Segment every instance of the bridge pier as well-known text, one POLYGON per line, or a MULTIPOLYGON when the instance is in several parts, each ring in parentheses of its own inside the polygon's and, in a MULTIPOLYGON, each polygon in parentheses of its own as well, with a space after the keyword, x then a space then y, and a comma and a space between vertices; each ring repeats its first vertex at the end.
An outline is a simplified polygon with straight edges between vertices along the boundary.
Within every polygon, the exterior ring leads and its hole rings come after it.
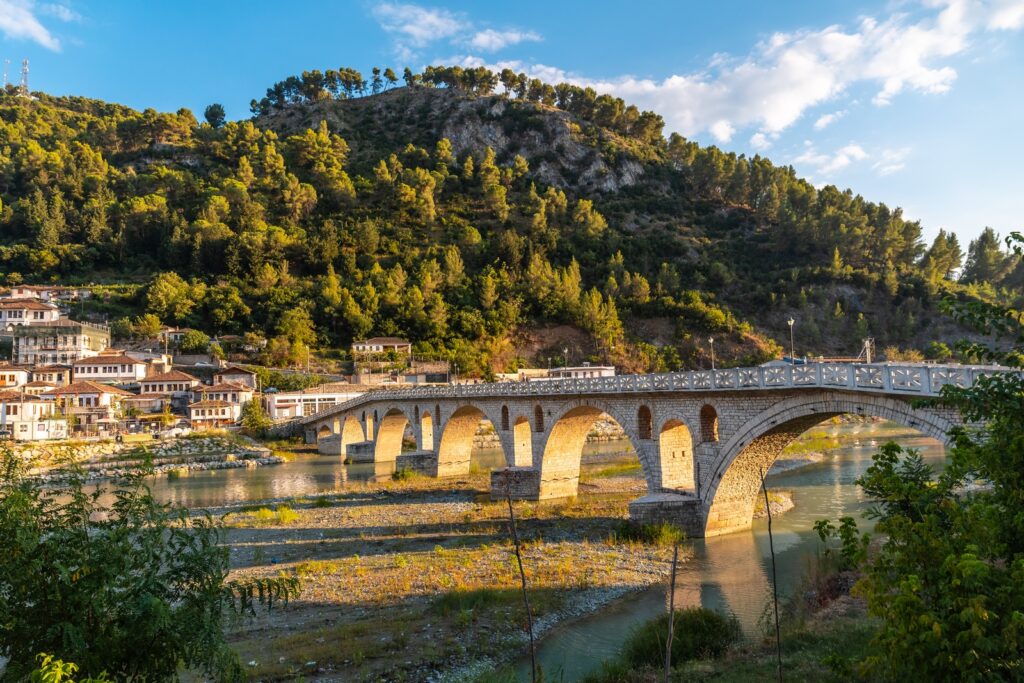
POLYGON ((540 486, 539 472, 531 467, 514 466, 491 471, 490 482, 491 500, 505 499, 510 493, 513 500, 538 500, 538 494, 540 486))
POLYGON ((395 461, 395 467, 396 471, 405 470, 410 470, 431 477, 438 477, 437 457, 433 451, 427 451, 419 450, 402 453, 398 455, 395 461))
POLYGON ((646 495, 629 503, 629 516, 631 521, 640 524, 655 524, 668 523, 683 529, 689 539, 703 537, 705 522, 703 506, 699 498, 690 495, 666 492, 660 492, 646 495))

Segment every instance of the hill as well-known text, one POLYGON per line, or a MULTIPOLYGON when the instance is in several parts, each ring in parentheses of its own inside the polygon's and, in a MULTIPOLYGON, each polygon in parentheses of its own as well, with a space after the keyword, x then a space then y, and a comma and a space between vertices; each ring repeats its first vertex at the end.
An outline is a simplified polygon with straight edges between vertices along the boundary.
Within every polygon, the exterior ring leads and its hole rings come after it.
POLYGON ((1016 257, 1002 252, 994 234, 972 243, 962 283, 952 279, 963 259, 955 237, 944 233, 926 250, 919 225, 895 210, 830 186, 819 189, 762 157, 746 158, 661 133, 661 118, 609 97, 563 84, 552 86, 511 74, 431 67, 419 76, 407 72, 406 87, 343 87, 338 72, 308 72, 271 87, 250 121, 198 123, 191 112, 141 112, 89 99, 1 95, 0 274, 9 283, 41 280, 138 284, 108 289, 93 314, 118 317, 119 334, 144 334, 160 322, 195 326, 211 334, 246 333, 269 338, 265 361, 279 363, 305 358, 305 347, 344 348, 353 338, 373 334, 410 336, 420 353, 455 358, 463 369, 480 374, 563 356, 613 361, 636 371, 706 364, 710 335, 720 363, 756 362, 774 356, 788 340, 787 318, 794 317, 798 352, 855 354, 862 337, 914 350, 964 334, 937 309, 942 294, 991 299, 1019 296, 1022 267, 1016 257))

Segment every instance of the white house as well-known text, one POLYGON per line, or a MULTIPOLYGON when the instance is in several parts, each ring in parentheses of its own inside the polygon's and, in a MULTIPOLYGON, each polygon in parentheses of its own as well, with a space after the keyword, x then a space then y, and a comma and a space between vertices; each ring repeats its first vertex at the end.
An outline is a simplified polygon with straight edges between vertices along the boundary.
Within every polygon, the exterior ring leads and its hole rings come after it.
POLYGON ((86 299, 91 297, 90 289, 53 285, 15 285, 10 287, 8 291, 1 295, 0 298, 13 299, 28 298, 37 299, 50 302, 55 301, 70 301, 80 299, 86 299))
POLYGON ((353 354, 371 354, 382 353, 390 351, 411 355, 412 351, 412 344, 407 340, 395 337, 376 337, 353 342, 352 349, 353 354))
POLYGON ((58 307, 52 304, 34 299, 0 299, 0 325, 6 326, 23 325, 43 325, 52 323, 60 320, 60 313, 58 307))
POLYGON ((222 383, 231 383, 239 385, 243 385, 255 390, 257 387, 258 376, 255 372, 238 366, 229 366, 213 374, 213 380, 215 384, 222 383))
POLYGON ((146 377, 139 382, 141 394, 167 394, 177 397, 189 394, 201 384, 199 379, 187 373, 176 370, 171 371, 146 377))
POLYGON ((234 425, 240 420, 242 404, 219 400, 201 400, 188 406, 190 420, 192 428, 197 430, 224 426, 234 425))
POLYGON ((143 361, 131 357, 116 351, 109 351, 92 357, 77 360, 72 363, 73 378, 76 382, 82 380, 122 384, 139 382, 147 376, 147 364, 143 361))
POLYGON ((47 365, 34 367, 31 371, 31 378, 32 382, 43 382, 54 385, 54 387, 63 386, 70 383, 71 379, 71 367, 68 365, 47 365))
POLYGON ((593 366, 586 364, 581 366, 572 367, 552 368, 548 373, 548 378, 532 378, 532 381, 543 381, 543 379, 567 379, 610 377, 615 376, 616 372, 614 366, 593 366))
POLYGON ((46 324, 28 325, 14 325, 11 330, 14 338, 13 353, 14 364, 29 365, 68 363, 81 358, 91 357, 106 349, 110 343, 110 331, 107 327, 90 323, 78 322, 63 318, 46 324))
POLYGON ((265 393, 262 398, 264 408, 269 417, 275 420, 309 416, 319 411, 359 396, 363 391, 348 384, 335 383, 317 386, 300 391, 271 393, 265 393))
POLYGON ((67 386, 59 387, 41 397, 51 399, 65 416, 73 416, 83 428, 106 429, 117 422, 124 397, 135 396, 132 393, 116 387, 89 380, 76 380, 67 386))
POLYGON ((212 385, 198 385, 191 390, 195 401, 221 401, 241 405, 253 399, 254 395, 254 390, 246 385, 236 384, 228 382, 223 382, 212 385))
POLYGON ((8 365, 0 365, 0 389, 10 389, 19 388, 28 383, 30 374, 28 370, 24 368, 20 368, 8 365))
POLYGON ((20 441, 30 441, 50 439, 61 439, 67 437, 67 421, 57 416, 54 403, 32 395, 3 390, 0 394, 0 435, 20 441))

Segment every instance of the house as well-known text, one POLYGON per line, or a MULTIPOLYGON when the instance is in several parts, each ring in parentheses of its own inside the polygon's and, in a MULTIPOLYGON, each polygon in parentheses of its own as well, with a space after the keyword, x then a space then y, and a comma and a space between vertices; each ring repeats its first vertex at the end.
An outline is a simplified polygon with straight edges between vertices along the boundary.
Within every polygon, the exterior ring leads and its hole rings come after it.
POLYGON ((0 298, 9 299, 31 298, 49 302, 58 301, 70 301, 90 298, 92 293, 89 289, 54 285, 16 285, 9 288, 0 298))
POLYGON ((29 370, 8 365, 0 365, 0 389, 12 389, 21 387, 28 383, 29 379, 29 370))
POLYGON ((19 441, 29 441, 66 438, 68 433, 66 420, 57 415, 54 403, 35 396, 13 391, 1 391, 0 396, 0 434, 19 441))
POLYGON ((33 396, 40 396, 51 393, 54 390, 58 388, 57 384, 45 381, 31 381, 24 385, 21 389, 25 394, 33 396))
POLYGON ((254 372, 238 366, 229 366, 213 374, 213 380, 215 384, 224 383, 231 383, 246 386, 254 390, 258 388, 258 375, 254 372))
POLYGON ((133 412, 143 414, 162 413, 165 409, 170 410, 172 406, 173 397, 167 393, 161 393, 143 392, 143 393, 122 397, 122 405, 126 413, 133 412))
POLYGON ((141 394, 168 394, 173 397, 188 396, 200 383, 199 379, 187 373, 175 369, 168 372, 148 376, 139 381, 141 394))
POLYGON ((31 371, 31 382, 42 382, 52 384, 54 387, 63 386, 70 383, 71 379, 71 367, 68 365, 46 365, 34 367, 31 371))
POLYGON ((42 395, 44 399, 52 399, 58 410, 64 415, 73 419, 82 431, 98 431, 109 430, 119 422, 123 398, 135 395, 125 390, 90 380, 76 380, 69 384, 42 395))
POLYGON ((220 382, 212 385, 199 385, 192 389, 193 398, 197 401, 222 401, 241 405, 253 399, 255 391, 247 385, 225 382, 220 382))
POLYGON ((161 335, 169 344, 175 346, 179 345, 187 333, 194 331, 192 328, 173 328, 167 327, 162 330, 161 335))
POLYGON ((60 312, 56 305, 34 299, 0 299, 0 326, 31 325, 44 325, 60 320, 60 312))
POLYGON ((412 355, 412 345, 409 341, 395 337, 375 337, 364 340, 354 342, 352 346, 352 351, 353 355, 359 355, 385 353, 390 351, 394 351, 401 354, 412 355))
POLYGON ((115 350, 110 350, 93 357, 76 360, 72 364, 72 376, 75 381, 84 380, 121 384, 136 383, 147 376, 147 364, 143 361, 133 358, 115 350))
MULTIPOLYGON (((592 366, 588 364, 575 367, 569 367, 553 368, 549 370, 547 379, 573 379, 588 378, 611 377, 616 375, 615 366, 592 366)), ((543 381, 544 378, 536 378, 532 381, 543 381)))
POLYGON ((189 417, 192 428, 198 430, 233 425, 237 423, 241 416, 241 404, 218 400, 202 400, 188 406, 189 417))
POLYGON ((84 358, 95 356, 110 345, 110 332, 108 327, 89 323, 61 319, 47 324, 33 325, 18 325, 13 327, 13 363, 20 365, 40 365, 72 362, 84 358))
POLYGON ((329 383, 299 391, 266 393, 262 397, 263 406, 269 417, 275 420, 309 416, 319 411, 344 402, 361 395, 364 391, 347 383, 329 383))

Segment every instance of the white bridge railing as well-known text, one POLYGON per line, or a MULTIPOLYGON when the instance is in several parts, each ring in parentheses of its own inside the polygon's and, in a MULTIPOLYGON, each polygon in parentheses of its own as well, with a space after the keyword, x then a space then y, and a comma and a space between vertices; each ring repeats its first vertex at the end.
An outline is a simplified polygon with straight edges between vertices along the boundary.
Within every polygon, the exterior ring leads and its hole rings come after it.
POLYGON ((662 373, 623 375, 608 377, 448 385, 376 390, 327 408, 302 419, 303 424, 374 401, 441 399, 484 397, 528 397, 532 396, 640 393, 701 392, 817 388, 930 397, 938 396, 943 386, 969 387, 980 377, 1008 370, 997 366, 982 366, 894 363, 870 364, 840 363, 810 363, 803 365, 785 365, 662 373))

